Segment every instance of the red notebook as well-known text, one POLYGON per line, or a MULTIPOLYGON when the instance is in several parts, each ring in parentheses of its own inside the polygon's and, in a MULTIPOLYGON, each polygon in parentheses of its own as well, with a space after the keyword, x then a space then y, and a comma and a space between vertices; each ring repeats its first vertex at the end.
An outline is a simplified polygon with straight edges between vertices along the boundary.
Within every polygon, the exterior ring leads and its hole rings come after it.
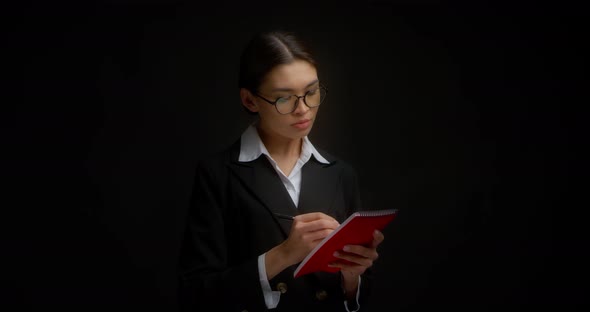
POLYGON ((398 209, 391 209, 389 210, 380 210, 356 212, 351 215, 336 229, 315 247, 298 266, 294 273, 295 278, 312 272, 323 271, 334 273, 339 271, 339 268, 329 267, 328 264, 338 260, 345 261, 332 255, 335 251, 340 250, 346 245, 366 245, 373 241, 373 231, 376 229, 381 231, 392 221, 397 214, 398 209))

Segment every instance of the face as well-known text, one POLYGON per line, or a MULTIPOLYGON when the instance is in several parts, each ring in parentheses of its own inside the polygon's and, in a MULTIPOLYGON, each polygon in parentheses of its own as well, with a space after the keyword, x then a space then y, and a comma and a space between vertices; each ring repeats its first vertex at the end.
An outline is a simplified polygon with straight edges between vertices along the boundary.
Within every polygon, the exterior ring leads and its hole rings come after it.
MULTIPOLYGON (((304 102, 302 97, 298 100, 296 109, 292 113, 286 114, 280 114, 275 107, 264 100, 248 92, 242 91, 249 94, 242 94, 243 102, 246 107, 251 110, 259 113, 261 129, 268 134, 278 137, 288 139, 300 139, 309 134, 313 125, 319 107, 309 108, 304 102), (244 102, 244 95, 247 96, 244 102)), ((307 91, 319 88, 319 83, 315 67, 306 61, 297 60, 291 63, 277 66, 272 71, 268 73, 260 87, 258 94, 268 100, 274 101, 280 97, 286 97, 290 95, 294 95, 303 96, 307 91)))

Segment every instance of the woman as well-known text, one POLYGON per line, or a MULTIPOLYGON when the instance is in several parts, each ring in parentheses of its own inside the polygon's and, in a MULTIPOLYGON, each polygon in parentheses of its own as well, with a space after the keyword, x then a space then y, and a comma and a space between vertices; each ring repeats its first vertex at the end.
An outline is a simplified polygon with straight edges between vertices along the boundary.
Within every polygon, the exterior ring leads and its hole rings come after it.
POLYGON ((336 273, 317 272, 294 279, 293 274, 296 267, 315 246, 353 212, 360 209, 359 191, 354 171, 349 165, 314 147, 307 137, 313 126, 320 104, 324 102, 327 91, 318 78, 315 61, 302 43, 290 33, 271 32, 258 34, 248 44, 242 54, 239 81, 241 102, 247 111, 258 115, 257 121, 248 127, 239 139, 225 151, 200 162, 197 169, 186 237, 181 258, 181 301, 184 308, 194 311, 265 311, 270 308, 279 311, 366 311, 366 293, 369 285, 368 270, 378 256, 376 248, 383 239, 382 233, 376 231, 373 242, 368 246, 351 246, 337 255, 345 261, 333 263, 340 271, 336 273), (283 216, 294 216, 292 220, 283 216))

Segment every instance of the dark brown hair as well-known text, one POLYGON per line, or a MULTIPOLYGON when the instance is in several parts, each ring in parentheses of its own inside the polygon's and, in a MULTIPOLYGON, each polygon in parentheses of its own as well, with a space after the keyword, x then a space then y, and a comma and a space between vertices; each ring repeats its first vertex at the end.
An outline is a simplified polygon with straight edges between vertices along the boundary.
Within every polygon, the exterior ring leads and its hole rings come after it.
POLYGON ((257 92, 265 77, 273 68, 279 65, 288 64, 296 60, 301 60, 306 61, 315 67, 318 67, 306 45, 296 37, 293 33, 280 31, 271 31, 256 34, 249 42, 242 53, 240 61, 239 82, 239 88, 244 88, 253 92, 257 92))

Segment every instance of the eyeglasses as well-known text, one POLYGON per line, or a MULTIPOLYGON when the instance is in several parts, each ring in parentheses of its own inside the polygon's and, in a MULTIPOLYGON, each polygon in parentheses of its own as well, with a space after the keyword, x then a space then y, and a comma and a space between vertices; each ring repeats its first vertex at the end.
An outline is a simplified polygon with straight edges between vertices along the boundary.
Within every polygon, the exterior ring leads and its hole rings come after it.
POLYGON ((301 97, 306 106, 313 108, 318 106, 326 99, 327 89, 323 86, 307 91, 303 96, 292 95, 284 97, 278 97, 275 101, 271 101, 267 99, 256 93, 253 94, 264 100, 270 104, 275 106, 276 110, 281 114, 289 114, 295 111, 298 105, 298 101, 301 97))

